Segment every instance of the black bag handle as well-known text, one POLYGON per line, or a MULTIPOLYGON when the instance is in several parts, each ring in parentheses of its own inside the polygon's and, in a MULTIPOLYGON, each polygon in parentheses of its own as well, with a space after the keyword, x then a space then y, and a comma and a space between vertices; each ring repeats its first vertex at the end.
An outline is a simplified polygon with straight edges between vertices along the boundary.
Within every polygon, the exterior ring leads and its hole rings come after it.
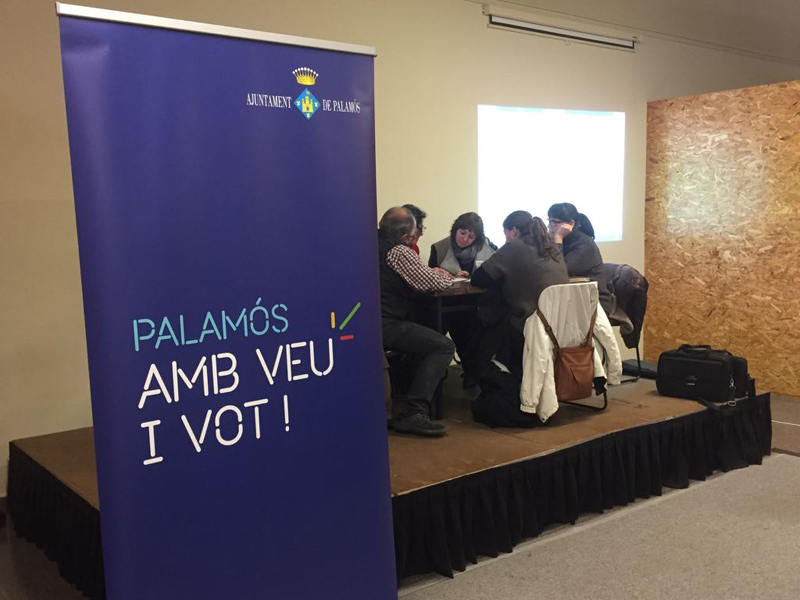
POLYGON ((700 357, 707 357, 712 352, 723 354, 729 356, 733 356, 728 350, 714 350, 710 345, 702 344, 697 345, 683 344, 679 347, 678 351, 693 355, 700 357))
POLYGON ((711 345, 698 345, 682 344, 678 349, 679 352, 683 352, 687 354, 690 354, 703 357, 708 356, 712 350, 711 345))

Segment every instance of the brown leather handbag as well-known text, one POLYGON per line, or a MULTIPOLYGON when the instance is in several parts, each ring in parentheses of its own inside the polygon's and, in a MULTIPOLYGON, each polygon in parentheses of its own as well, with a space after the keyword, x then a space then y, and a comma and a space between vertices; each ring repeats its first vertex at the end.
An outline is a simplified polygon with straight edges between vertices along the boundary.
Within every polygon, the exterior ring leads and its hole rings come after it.
POLYGON ((592 395, 594 374, 593 349, 593 331, 597 313, 596 308, 592 315, 589 329, 582 343, 578 346, 564 348, 560 347, 551 327, 541 311, 537 309, 537 313, 543 324, 546 331, 554 346, 554 374, 557 400, 562 401, 569 401, 585 399, 592 395))

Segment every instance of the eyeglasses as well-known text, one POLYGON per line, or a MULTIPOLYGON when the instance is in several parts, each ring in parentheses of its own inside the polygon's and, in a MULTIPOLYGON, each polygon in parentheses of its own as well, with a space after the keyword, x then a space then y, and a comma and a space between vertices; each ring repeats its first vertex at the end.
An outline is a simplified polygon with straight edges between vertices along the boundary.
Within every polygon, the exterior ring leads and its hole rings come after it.
POLYGON ((424 232, 427 228, 426 226, 422 226, 418 225, 417 228, 417 229, 420 233, 424 233, 424 232))

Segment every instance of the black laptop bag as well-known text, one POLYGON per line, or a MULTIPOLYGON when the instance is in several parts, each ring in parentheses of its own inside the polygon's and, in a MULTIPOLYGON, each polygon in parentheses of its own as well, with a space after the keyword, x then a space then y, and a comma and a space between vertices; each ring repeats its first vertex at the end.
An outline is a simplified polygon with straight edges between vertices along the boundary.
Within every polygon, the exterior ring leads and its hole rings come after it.
POLYGON ((674 350, 664 352, 659 356, 656 384, 658 392, 662 395, 716 403, 732 402, 749 394, 747 359, 735 356, 725 350, 716 350, 707 345, 691 345, 685 344, 674 350))

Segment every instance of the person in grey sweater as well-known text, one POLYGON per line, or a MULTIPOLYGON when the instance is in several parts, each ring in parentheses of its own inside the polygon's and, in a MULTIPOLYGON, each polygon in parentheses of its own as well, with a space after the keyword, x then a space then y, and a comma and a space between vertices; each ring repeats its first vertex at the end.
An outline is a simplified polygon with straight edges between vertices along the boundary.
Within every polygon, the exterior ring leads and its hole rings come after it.
POLYGON ((432 244, 430 253, 429 266, 443 268, 455 276, 468 278, 475 268, 476 262, 482 262, 489 258, 497 249, 485 235, 483 221, 477 213, 470 212, 461 215, 455 220, 451 228, 450 236, 432 244))
MULTIPOLYGON (((493 255, 497 249, 485 235, 483 221, 477 213, 471 212, 460 215, 451 226, 450 236, 436 242, 431 247, 429 266, 441 268, 458 277, 469 277, 476 267, 493 255)), ((475 314, 471 312, 451 312, 443 316, 443 326, 455 343, 462 366, 463 384, 465 388, 473 387, 477 381, 477 373, 475 363, 480 327, 475 314)))

